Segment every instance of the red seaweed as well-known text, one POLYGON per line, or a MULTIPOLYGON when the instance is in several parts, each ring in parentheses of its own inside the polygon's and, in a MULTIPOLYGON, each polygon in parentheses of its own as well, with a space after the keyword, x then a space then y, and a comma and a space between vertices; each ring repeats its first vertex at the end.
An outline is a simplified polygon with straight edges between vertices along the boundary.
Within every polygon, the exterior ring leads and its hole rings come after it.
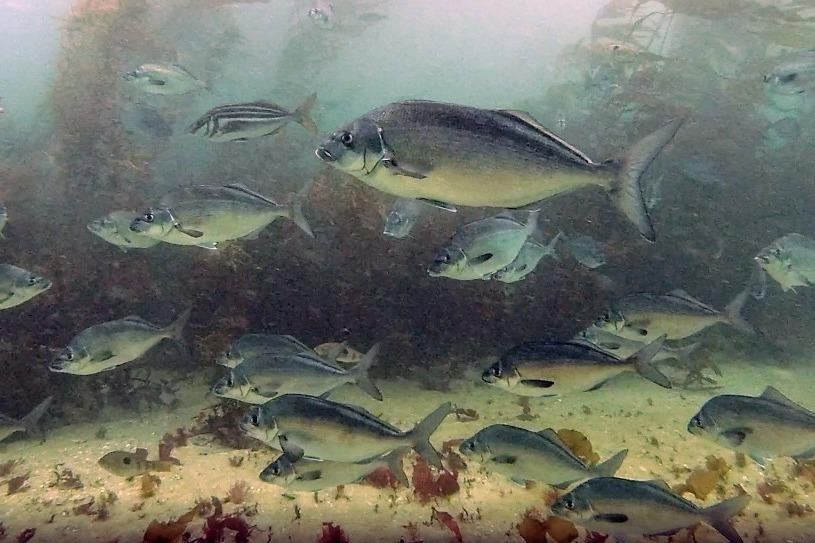
POLYGON ((397 487, 398 481, 391 471, 386 467, 382 466, 372 472, 365 477, 365 481, 377 488, 390 488, 394 489, 397 487))
POLYGON ((322 532, 320 537, 318 538, 317 543, 349 543, 347 536, 339 525, 336 525, 331 522, 324 522, 322 526, 322 532))
POLYGON ((419 499, 421 503, 428 503, 432 498, 441 497, 447 497, 459 491, 459 485, 457 481, 458 475, 457 470, 449 471, 445 470, 437 477, 434 475, 429 466, 420 456, 414 464, 414 469, 412 477, 412 481, 414 488, 414 493, 419 499))
POLYGON ((439 522, 450 530, 458 542, 462 543, 463 540, 461 532, 459 527, 453 516, 446 512, 437 510, 433 507, 433 518, 439 522))
POLYGON ((604 543, 609 537, 610 535, 598 533, 600 532, 588 531, 585 538, 585 543, 604 543))
POLYGON ((23 530, 17 537, 17 543, 26 543, 34 537, 36 532, 36 528, 29 528, 23 530))

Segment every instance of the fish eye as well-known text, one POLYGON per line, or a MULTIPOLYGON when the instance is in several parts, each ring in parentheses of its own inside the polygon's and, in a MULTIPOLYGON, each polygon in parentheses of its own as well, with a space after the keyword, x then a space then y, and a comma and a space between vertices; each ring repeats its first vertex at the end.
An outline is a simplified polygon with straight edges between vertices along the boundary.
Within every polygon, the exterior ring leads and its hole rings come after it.
POLYGON ((493 376, 497 377, 501 377, 502 373, 502 372, 501 368, 497 365, 496 365, 491 368, 491 372, 493 376))
POLYGON ((35 285, 39 282, 39 278, 35 276, 30 276, 28 279, 28 284, 31 286, 35 285))
POLYGON ((272 474, 276 476, 279 476, 281 473, 281 469, 279 465, 275 464, 272 469, 272 474))
POLYGON ((640 329, 638 332, 640 336, 646 336, 648 335, 648 331, 644 329, 640 329))
POLYGON ((251 418, 251 423, 255 426, 259 426, 259 416, 257 412, 256 411, 252 413, 251 418))
POLYGON ((564 500, 564 505, 566 508, 571 510, 574 509, 575 505, 574 499, 570 497, 569 497, 564 500))
POLYGON ((339 140, 340 138, 341 143, 347 147, 350 147, 353 143, 353 138, 354 140, 352 133, 346 131, 341 134, 339 140))
POLYGON ((152 223, 153 222, 155 217, 154 216, 152 213, 146 213, 143 218, 145 222, 150 223, 152 223))
POLYGON ((74 355, 72 351, 68 350, 64 355, 65 359, 66 359, 70 361, 74 359, 74 355))
POLYGON ((695 427, 698 428, 702 428, 702 423, 701 418, 697 415, 698 416, 694 416, 691 420, 691 424, 695 427))
POLYGON ((230 375, 227 379, 227 386, 229 387, 233 387, 234 385, 234 381, 232 376, 230 375))
POLYGON ((125 465, 130 465, 131 463, 131 458, 126 456, 126 457, 123 458, 122 461, 125 465))

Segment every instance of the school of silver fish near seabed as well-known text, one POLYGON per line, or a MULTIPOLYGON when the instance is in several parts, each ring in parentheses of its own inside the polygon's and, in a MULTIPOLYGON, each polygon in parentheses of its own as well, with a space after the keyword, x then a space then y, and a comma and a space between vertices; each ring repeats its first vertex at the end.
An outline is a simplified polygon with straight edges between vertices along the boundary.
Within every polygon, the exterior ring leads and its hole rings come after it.
MULTIPOLYGON (((171 543, 282 541, 520 542, 703 541, 804 543, 815 540, 815 403, 809 367, 749 366, 731 352, 739 346, 759 358, 788 344, 784 337, 769 338, 753 315, 776 301, 767 319, 793 321, 815 285, 815 230, 810 217, 793 233, 779 214, 754 200, 745 211, 757 230, 739 232, 740 247, 710 231, 708 239, 674 238, 662 215, 684 213, 691 224, 712 210, 687 204, 688 187, 702 187, 709 199, 731 199, 722 166, 725 134, 700 131, 700 119, 718 112, 656 102, 645 92, 621 91, 620 73, 647 89, 649 78, 635 79, 638 67, 695 66, 682 47, 640 43, 652 20, 690 7, 695 20, 712 21, 738 7, 738 2, 610 2, 602 21, 551 73, 581 72, 579 93, 564 74, 555 116, 534 114, 535 101, 479 97, 448 102, 444 93, 381 92, 380 57, 358 29, 392 23, 416 6, 374 3, 378 9, 308 0, 295 9, 311 34, 354 43, 354 68, 321 53, 351 75, 351 86, 330 86, 309 75, 314 87, 274 98, 255 95, 262 68, 245 69, 201 48, 188 67, 163 39, 127 53, 130 64, 105 81, 125 104, 118 110, 100 97, 96 113, 119 111, 112 124, 138 128, 139 136, 171 155, 175 174, 152 179, 146 158, 114 162, 132 176, 115 187, 141 191, 142 208, 110 188, 83 187, 91 204, 75 203, 82 227, 72 230, 55 215, 51 226, 80 245, 103 247, 108 271, 139 277, 138 288, 127 290, 98 273, 87 273, 86 285, 67 280, 46 240, 26 228, 31 197, 0 202, 0 350, 19 364, 19 322, 41 305, 40 323, 55 342, 33 347, 48 360, 42 392, 15 415, 0 414, 0 533, 0 541, 137 541, 171 543), (422 331, 366 330, 365 342, 353 336, 346 308, 316 306, 305 287, 286 280, 259 285, 258 251, 279 254, 277 269, 295 266, 283 248, 294 243, 308 268, 359 243, 356 258, 330 260, 321 284, 388 322, 392 314, 419 308, 428 320, 422 331), (480 356, 450 370, 431 358, 400 376, 398 347, 439 341, 421 353, 460 352, 443 334, 477 305, 489 325, 458 342, 475 344, 480 356), (152 390, 156 418, 143 419, 136 400, 121 422, 53 424, 71 410, 54 390, 73 389, 100 414, 107 408, 102 395, 137 396, 137 385, 152 390), (349 268, 375 289, 374 263, 394 258, 390 246, 411 247, 402 299, 379 294, 375 302, 344 279, 349 268), (553 314, 560 326, 493 349, 490 337, 521 337, 486 300, 487 295, 505 298, 504 310, 522 315, 553 314), (567 136, 574 111, 601 119, 596 94, 609 95, 622 108, 614 129, 584 142, 567 136), (246 165, 273 148, 321 173, 309 176, 292 169, 285 186, 270 186, 246 165), (740 255, 725 264, 739 281, 722 281, 718 299, 697 291, 699 283, 671 284, 681 276, 711 282, 723 253, 740 255), (650 12, 631 23, 627 41, 602 35, 620 4, 650 12), (150 377, 175 358, 198 363, 188 381, 150 377), (230 320, 214 307, 254 308, 264 295, 265 315, 230 320), (304 334, 296 319, 343 328, 339 338, 304 334), (410 293, 421 280, 455 296, 426 299, 410 293), (363 192, 384 201, 373 222, 360 211, 363 192), (173 309, 162 317, 142 312, 144 301, 159 297, 173 309), (594 281, 611 301, 601 308, 582 286, 594 281), (201 180, 191 165, 209 153, 212 174, 201 180), (243 284, 245 297, 225 296, 217 287, 225 283, 243 284), (666 237, 678 247, 671 257, 652 257, 666 237), (379 97, 371 103, 340 105, 362 91, 379 97), (350 195, 346 203, 324 189, 327 178, 350 195), (704 268, 675 257, 694 252, 704 255, 704 268), (69 317, 78 302, 96 321, 69 317), (225 488, 233 469, 250 479, 225 488), (322 525, 322 535, 303 531, 301 521, 322 525), (178 297, 156 286, 171 277, 178 297), (345 215, 320 215, 321 210, 348 207, 345 215), (378 245, 356 236, 373 228, 378 245), (618 149, 608 157, 594 155, 597 148, 618 149), (559 276, 570 290, 549 288, 559 276), (85 490, 83 499, 58 492, 85 490)), ((746 151, 756 164, 815 133, 805 123, 815 110, 815 50, 789 45, 815 22, 815 11, 767 1, 750 13, 790 27, 782 42, 738 74, 713 60, 705 66, 725 80, 747 80, 749 88, 710 85, 706 93, 733 93, 740 106, 762 99, 767 146, 746 151)), ((213 1, 189 8, 257 26, 274 1, 213 1)), ((163 13, 155 3, 118 1, 80 18, 64 23, 69 36, 123 8, 163 13)), ((187 29, 207 29, 213 41, 242 44, 234 29, 214 21, 187 29)), ((136 24, 103 33, 127 51, 136 24)), ((194 18, 178 16, 163 21, 166 34, 194 18)), ((317 62, 297 64, 302 73, 319 72, 317 62)), ((116 152, 100 143, 87 156, 116 152)), ((249 64, 268 51, 244 52, 249 64)), ((749 54, 734 47, 725 49, 743 60, 749 54)), ((288 54, 307 45, 294 38, 288 54)), ((53 189, 62 208, 71 200, 53 189)), ((51 148, 42 160, 62 160, 51 148)), ((17 369, 11 379, 34 380, 17 369)), ((808 202, 790 201, 803 214, 808 202)))

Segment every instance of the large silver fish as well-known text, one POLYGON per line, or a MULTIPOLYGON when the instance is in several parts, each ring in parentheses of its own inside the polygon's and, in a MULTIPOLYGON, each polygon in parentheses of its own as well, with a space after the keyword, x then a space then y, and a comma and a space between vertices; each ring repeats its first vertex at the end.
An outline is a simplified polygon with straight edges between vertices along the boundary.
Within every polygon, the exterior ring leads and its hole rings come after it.
POLYGON ((317 134, 318 130, 316 125, 309 115, 316 101, 316 94, 312 94, 293 112, 271 102, 260 101, 256 102, 221 106, 211 109, 189 127, 189 133, 195 134, 202 130, 201 135, 211 141, 219 142, 238 141, 246 141, 250 139, 272 135, 283 129, 289 122, 294 121, 313 134, 317 134))
POLYGON ((82 331, 72 339, 68 346, 61 350, 51 363, 49 369, 54 372, 78 375, 89 375, 113 369, 140 357, 165 338, 183 342, 182 333, 190 315, 190 309, 186 309, 176 320, 166 327, 160 327, 150 323, 137 316, 133 316, 92 326, 82 331))
POLYGON ((212 391, 217 396, 254 404, 263 404, 278 395, 289 394, 302 394, 321 396, 347 383, 353 383, 376 400, 382 400, 382 394, 369 377, 368 372, 376 360, 380 347, 377 343, 368 352, 358 364, 347 370, 323 359, 310 350, 291 355, 263 354, 248 359, 233 369, 215 384, 212 391))
POLYGON ((759 397, 736 395, 720 395, 708 400, 688 424, 688 431, 692 434, 706 438, 732 450, 745 453, 761 465, 766 465, 766 458, 781 457, 792 457, 798 459, 815 459, 815 414, 789 399, 773 387, 768 386, 759 397))
POLYGON ((815 88, 815 50, 809 50, 788 55, 768 73, 764 77, 764 81, 772 92, 784 95, 795 95, 804 93, 815 88))
POLYGON ((612 309, 600 317, 593 326, 622 337, 639 341, 646 341, 662 335, 671 340, 686 338, 718 323, 726 323, 747 334, 755 334, 755 328, 741 316, 741 311, 750 294, 749 288, 742 291, 728 304, 723 312, 718 311, 710 306, 696 299, 683 290, 676 290, 664 295, 641 293, 627 296, 612 305, 612 309))
POLYGON ((39 404, 29 413, 21 419, 16 419, 0 413, 0 442, 1 442, 17 432, 23 432, 34 433, 38 432, 38 424, 41 417, 46 412, 53 398, 49 396, 39 404))
POLYGON ((323 398, 292 394, 279 396, 262 405, 252 408, 241 423, 241 428, 249 435, 269 445, 281 448, 290 458, 297 459, 305 456, 327 460, 350 462, 364 461, 398 448, 408 446, 414 448, 430 465, 442 467, 440 456, 428 440, 452 409, 450 402, 444 403, 421 421, 412 430, 403 431, 387 423, 362 408, 334 402, 323 398))
POLYGON ((155 63, 141 65, 134 71, 123 74, 123 78, 132 85, 144 92, 161 95, 180 95, 208 88, 206 84, 195 77, 185 68, 176 64, 162 64, 155 63))
MULTIPOLYGON (((590 327, 576 335, 573 341, 580 341, 587 342, 600 349, 622 359, 632 355, 644 347, 646 343, 618 336, 590 325, 590 327)), ((669 360, 681 360, 686 358, 698 347, 700 343, 692 343, 683 347, 672 347, 664 343, 652 360, 654 363, 669 360)))
POLYGON ((214 250, 220 242, 242 238, 253 238, 279 217, 289 218, 308 235, 314 237, 311 229, 302 212, 302 204, 311 185, 306 185, 289 205, 281 205, 239 184, 231 184, 223 186, 198 186, 181 189, 171 198, 166 198, 158 207, 149 209, 143 216, 134 218, 130 226, 131 230, 164 242, 177 245, 196 246, 214 250))
POLYGON ((46 291, 51 288, 52 282, 40 276, 38 276, 24 269, 12 265, 4 264, 0 264, 0 310, 8 309, 19 305, 46 291))
POLYGON ((744 509, 751 499, 748 495, 739 496, 703 509, 672 492, 664 481, 635 481, 612 477, 590 479, 559 499, 551 507, 552 513, 592 531, 613 535, 617 541, 637 540, 644 536, 673 534, 685 528, 691 528, 703 522, 713 527, 731 543, 742 543, 742 539, 732 526, 730 519, 744 509))
POLYGON ((492 471, 503 474, 519 484, 523 484, 528 481, 539 481, 553 486, 564 487, 576 481, 589 478, 615 475, 629 451, 621 451, 605 462, 593 467, 589 467, 569 449, 554 430, 550 428, 536 432, 513 426, 496 423, 481 430, 461 443, 459 450, 463 455, 477 460, 492 471))
POLYGON ((409 483, 402 467, 402 458, 410 451, 410 447, 401 447, 388 452, 366 462, 340 462, 302 458, 293 462, 286 454, 282 455, 263 470, 258 477, 263 481, 285 487, 288 491, 301 492, 314 492, 325 489, 357 482, 374 472, 382 468, 387 468, 403 486, 410 487, 409 483))
POLYGON ((292 336, 288 335, 245 334, 231 344, 222 356, 217 360, 218 364, 231 368, 235 368, 246 360, 265 354, 272 354, 280 356, 293 355, 311 350, 310 348, 292 336))
POLYGON ((602 386, 609 380, 627 371, 635 371, 645 378, 665 388, 671 388, 671 381, 650 363, 661 349, 664 341, 662 337, 645 346, 625 360, 586 343, 574 341, 566 342, 540 341, 527 342, 514 347, 483 372, 482 380, 488 384, 522 396, 551 396, 593 390, 602 386))
POLYGON ((161 242, 159 240, 129 229, 134 217, 138 217, 138 212, 121 210, 111 212, 104 216, 93 220, 87 225, 88 230, 102 239, 118 247, 126 252, 131 249, 143 249, 152 247, 161 242))
POLYGON ((755 260, 759 267, 777 282, 785 292, 789 290, 795 291, 795 286, 809 286, 815 284, 815 241, 797 233, 790 233, 774 241, 758 253, 755 260))
POLYGON ((527 240, 537 229, 538 211, 533 211, 525 224, 520 222, 511 215, 503 213, 498 215, 466 224, 460 228, 437 254, 427 271, 431 277, 446 277, 459 280, 474 280, 488 277, 512 263, 518 255, 527 240))
POLYGON ((621 161, 595 162, 585 154, 542 126, 526 112, 506 110, 489 110, 451 104, 418 100, 393 103, 374 110, 338 129, 316 151, 318 158, 382 191, 398 196, 438 202, 448 207, 458 205, 481 207, 518 208, 589 185, 598 185, 610 191, 616 206, 638 229, 645 238, 654 241, 655 234, 644 200, 640 179, 660 150, 671 140, 681 124, 680 120, 672 121, 635 144, 621 161))

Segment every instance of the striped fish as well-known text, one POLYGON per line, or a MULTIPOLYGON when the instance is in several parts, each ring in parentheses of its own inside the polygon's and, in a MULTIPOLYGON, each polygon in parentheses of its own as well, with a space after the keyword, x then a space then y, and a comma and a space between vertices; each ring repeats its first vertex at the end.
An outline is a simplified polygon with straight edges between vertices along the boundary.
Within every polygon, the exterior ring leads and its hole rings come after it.
POLYGON ((293 113, 272 102, 261 101, 249 103, 219 106, 210 110, 189 127, 189 133, 195 134, 200 132, 202 136, 212 141, 222 142, 229 141, 246 141, 250 139, 272 135, 283 129, 289 122, 293 121, 299 124, 312 134, 316 134, 318 130, 316 125, 309 115, 316 101, 316 94, 311 94, 293 113))

